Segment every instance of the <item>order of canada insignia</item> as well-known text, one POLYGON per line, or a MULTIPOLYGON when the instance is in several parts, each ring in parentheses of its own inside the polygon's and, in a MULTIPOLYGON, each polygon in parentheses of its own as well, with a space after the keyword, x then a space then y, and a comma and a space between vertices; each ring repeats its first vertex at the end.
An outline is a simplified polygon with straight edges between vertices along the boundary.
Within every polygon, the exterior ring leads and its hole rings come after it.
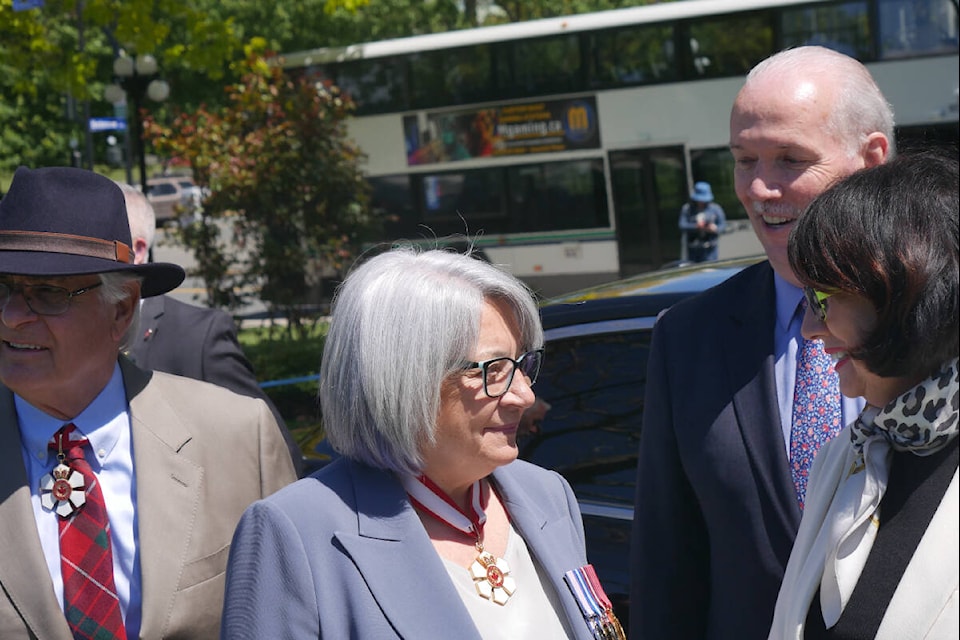
POLYGON ((494 556, 488 553, 481 552, 469 569, 479 595, 500 605, 504 605, 517 588, 514 578, 510 575, 510 569, 506 560, 494 556))
POLYGON ((53 511, 63 518, 67 518, 82 507, 86 500, 84 491, 85 483, 82 473, 63 464, 58 464, 51 473, 44 475, 40 482, 40 499, 42 507, 49 511, 53 511))

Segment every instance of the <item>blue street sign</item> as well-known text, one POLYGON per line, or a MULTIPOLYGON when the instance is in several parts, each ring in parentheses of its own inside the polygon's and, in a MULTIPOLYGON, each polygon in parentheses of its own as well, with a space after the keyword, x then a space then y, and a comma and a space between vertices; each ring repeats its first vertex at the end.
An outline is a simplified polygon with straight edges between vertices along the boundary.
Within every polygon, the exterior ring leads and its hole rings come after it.
POLYGON ((127 127, 124 119, 121 118, 101 117, 89 119, 89 131, 93 133, 107 131, 125 131, 127 127))
POLYGON ((43 0, 13 0, 13 7, 12 7, 14 11, 23 11, 31 9, 36 8, 42 7, 44 3, 43 0))

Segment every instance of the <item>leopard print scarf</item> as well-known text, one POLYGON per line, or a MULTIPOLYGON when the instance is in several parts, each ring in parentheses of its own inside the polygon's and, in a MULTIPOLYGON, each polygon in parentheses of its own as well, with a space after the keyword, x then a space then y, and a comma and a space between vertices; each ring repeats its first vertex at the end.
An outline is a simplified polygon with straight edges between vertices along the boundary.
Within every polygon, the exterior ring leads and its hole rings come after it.
MULTIPOLYGON (((892 449, 922 456, 930 455, 946 446, 958 433, 958 415, 960 411, 960 379, 957 359, 953 359, 934 375, 898 397, 883 408, 868 405, 849 428, 852 448, 844 459, 848 466, 835 470, 837 475, 830 484, 834 491, 829 508, 821 523, 822 533, 810 554, 810 559, 821 558, 822 576, 820 581, 821 607, 827 628, 835 624, 849 599, 861 573, 879 528, 878 517, 889 476, 892 449)), ((807 489, 809 503, 813 485, 820 485, 816 470, 807 489)))
POLYGON ((921 456, 928 456, 944 448, 958 434, 958 416, 960 412, 960 369, 956 357, 934 375, 899 396, 878 412, 866 410, 859 416, 851 427, 851 440, 855 449, 861 450, 869 438, 876 435, 882 435, 894 450, 911 452, 921 456))

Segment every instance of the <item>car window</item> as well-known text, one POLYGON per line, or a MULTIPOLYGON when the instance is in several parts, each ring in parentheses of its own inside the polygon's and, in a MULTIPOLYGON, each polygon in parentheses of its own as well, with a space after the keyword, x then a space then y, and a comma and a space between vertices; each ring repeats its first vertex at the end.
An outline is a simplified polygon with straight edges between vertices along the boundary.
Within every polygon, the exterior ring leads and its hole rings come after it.
POLYGON ((651 334, 649 328, 630 331, 566 337, 547 341, 543 366, 534 392, 551 406, 541 423, 519 438, 520 456, 538 465, 556 470, 568 480, 580 501, 608 503, 633 508, 638 442, 642 415, 647 361, 651 334))
POLYGON ((176 186, 171 183, 164 182, 151 185, 150 186, 149 196, 162 196, 176 194, 177 190, 176 186))

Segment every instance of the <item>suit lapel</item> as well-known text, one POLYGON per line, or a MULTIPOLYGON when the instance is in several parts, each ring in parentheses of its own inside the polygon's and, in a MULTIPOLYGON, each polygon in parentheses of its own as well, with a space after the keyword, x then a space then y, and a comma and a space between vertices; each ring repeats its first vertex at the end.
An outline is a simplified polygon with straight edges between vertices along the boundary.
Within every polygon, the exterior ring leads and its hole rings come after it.
POLYGON ((143 603, 141 632, 146 636, 161 636, 167 624, 194 524, 203 471, 179 451, 191 438, 191 434, 178 415, 156 389, 152 376, 121 358, 121 366, 130 409, 136 479, 138 530, 143 603))
POLYGON ((0 560, 0 588, 29 628, 32 637, 70 640, 72 636, 55 595, 38 534, 31 502, 31 490, 26 481, 27 475, 22 456, 22 448, 13 396, 6 387, 0 387, 0 420, 6 435, 6 444, 0 448, 0 535, 4 548, 0 560))
POLYGON ((164 303, 165 297, 161 295, 143 299, 140 309, 140 326, 139 333, 130 349, 131 356, 142 368, 149 369, 149 355, 154 342, 152 338, 156 332, 161 318, 165 312, 164 303))
POLYGON ((733 296, 737 301, 730 314, 730 339, 721 342, 730 375, 728 379, 739 383, 734 392, 733 403, 740 432, 757 480, 756 487, 764 495, 760 502, 768 512, 764 515, 781 525, 784 537, 771 537, 775 544, 779 539, 778 554, 786 562, 801 516, 791 478, 782 433, 776 386, 774 344, 774 329, 776 321, 776 296, 772 269, 767 262, 754 268, 753 276, 741 282, 742 292, 733 296))
POLYGON ((582 612, 563 578, 566 572, 580 567, 561 565, 558 558, 582 558, 581 564, 586 564, 585 550, 579 545, 579 541, 570 540, 571 523, 565 519, 549 519, 537 503, 530 499, 528 489, 518 482, 507 465, 494 471, 493 477, 501 497, 506 506, 511 522, 523 539, 532 557, 538 562, 562 604, 569 628, 579 637, 590 638, 582 612), (564 543, 569 540, 570 547, 564 549, 564 543))
POLYGON ((357 531, 337 531, 335 535, 357 567, 385 615, 400 637, 412 640, 425 637, 444 637, 457 628, 457 638, 480 640, 468 612, 454 589, 435 589, 431 585, 450 583, 445 567, 429 540, 417 515, 407 500, 400 483, 388 473, 351 463, 350 467, 359 515, 357 531))

